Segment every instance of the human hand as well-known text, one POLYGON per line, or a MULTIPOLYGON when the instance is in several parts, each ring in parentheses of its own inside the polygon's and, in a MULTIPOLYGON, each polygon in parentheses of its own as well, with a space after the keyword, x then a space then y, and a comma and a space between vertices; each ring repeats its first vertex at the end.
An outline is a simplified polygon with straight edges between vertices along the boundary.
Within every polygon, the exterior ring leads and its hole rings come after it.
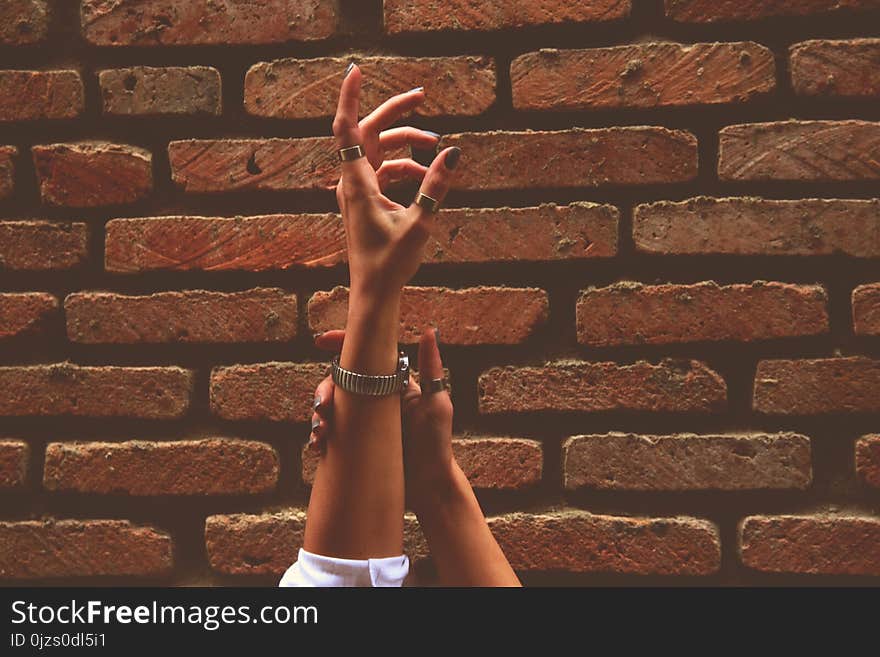
POLYGON ((393 182, 406 178, 422 180, 420 192, 440 203, 445 197, 451 181, 451 173, 459 161, 460 150, 454 147, 442 150, 427 168, 411 159, 383 160, 388 151, 407 145, 433 149, 439 139, 436 135, 409 127, 389 127, 424 100, 424 91, 420 88, 392 97, 359 122, 358 115, 362 72, 353 63, 342 83, 333 129, 338 149, 361 145, 367 156, 342 163, 342 175, 335 191, 345 227, 352 293, 381 297, 398 294, 420 266, 435 212, 414 202, 407 208, 384 196, 384 190, 393 182))
MULTIPOLYGON (((452 430, 453 408, 450 396, 446 390, 430 393, 431 380, 443 379, 443 368, 435 331, 429 328, 422 334, 419 345, 419 371, 421 386, 410 377, 410 382, 401 400, 401 409, 403 428, 405 475, 408 495, 414 506, 418 506, 432 491, 449 480, 455 462, 452 447, 452 430)), ((333 423, 333 399, 335 388, 332 377, 328 376, 316 388, 310 448, 322 452, 327 441, 332 439, 333 423)), ((318 336, 314 342, 319 348, 333 352, 341 351, 346 331, 332 330, 318 336)))

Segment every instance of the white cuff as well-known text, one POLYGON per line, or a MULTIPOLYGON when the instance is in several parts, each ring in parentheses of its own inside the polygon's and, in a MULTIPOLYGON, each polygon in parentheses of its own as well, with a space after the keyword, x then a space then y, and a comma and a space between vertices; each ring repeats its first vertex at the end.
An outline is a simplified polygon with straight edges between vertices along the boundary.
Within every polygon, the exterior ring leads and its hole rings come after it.
POLYGON ((323 556, 308 552, 300 548, 297 560, 285 573, 279 583, 280 587, 400 587, 409 572, 409 561, 406 555, 385 558, 358 560, 323 556))

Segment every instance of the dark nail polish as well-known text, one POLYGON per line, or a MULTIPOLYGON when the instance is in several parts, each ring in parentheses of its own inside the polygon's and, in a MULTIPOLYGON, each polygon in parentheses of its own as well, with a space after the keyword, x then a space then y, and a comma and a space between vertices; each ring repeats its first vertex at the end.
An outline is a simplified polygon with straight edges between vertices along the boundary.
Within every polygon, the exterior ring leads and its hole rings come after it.
POLYGON ((429 130, 423 130, 421 131, 439 140, 442 136, 440 134, 429 130))
POLYGON ((323 332, 316 332, 312 334, 313 340, 313 341, 317 340, 319 337, 323 335, 323 332))
POLYGON ((461 151, 459 147, 454 147, 449 151, 445 157, 445 166, 451 170, 455 169, 459 161, 461 155, 461 151))
POLYGON ((348 66, 345 72, 344 78, 348 76, 353 69, 355 65, 352 61, 348 66))
POLYGON ((424 87, 420 86, 415 88, 414 88, 407 92, 408 93, 412 93, 424 91, 424 87))
POLYGON ((438 346, 439 346, 440 342, 439 334, 439 330, 438 328, 434 328, 434 332, 435 340, 438 346))
POLYGON ((317 395, 314 400, 313 407, 314 410, 316 410, 320 407, 322 400, 320 395, 317 395))
POLYGON ((313 418, 311 425, 311 428, 313 433, 317 433, 316 430, 319 427, 320 423, 320 418, 313 418))

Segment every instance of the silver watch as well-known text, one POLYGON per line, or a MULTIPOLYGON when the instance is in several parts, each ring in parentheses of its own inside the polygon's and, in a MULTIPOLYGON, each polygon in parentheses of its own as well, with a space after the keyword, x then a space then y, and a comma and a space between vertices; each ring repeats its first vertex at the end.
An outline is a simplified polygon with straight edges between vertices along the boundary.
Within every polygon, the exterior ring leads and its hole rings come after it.
POLYGON ((402 350, 399 354, 397 371, 389 375, 366 375, 342 368, 339 364, 339 355, 334 356, 331 362, 332 378, 335 384, 345 390, 357 394, 373 396, 384 396, 405 391, 409 382, 409 362, 408 357, 402 350))

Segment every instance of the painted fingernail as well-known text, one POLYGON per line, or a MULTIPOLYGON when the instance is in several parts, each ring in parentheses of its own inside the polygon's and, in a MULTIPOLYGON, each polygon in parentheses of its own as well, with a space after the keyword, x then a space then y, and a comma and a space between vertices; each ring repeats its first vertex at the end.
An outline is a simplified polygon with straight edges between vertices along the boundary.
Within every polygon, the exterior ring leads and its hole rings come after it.
POLYGON ((423 130, 421 131, 437 139, 441 139, 441 135, 438 133, 428 130, 423 130))
POLYGON ((459 161, 461 155, 461 151, 459 147, 454 147, 446 154, 444 162, 446 167, 450 170, 455 169, 459 161))
POLYGON ((434 328, 434 332, 435 340, 438 346, 439 346, 440 342, 439 334, 439 330, 438 328, 434 328))
POLYGON ((344 78, 348 76, 353 69, 355 65, 352 61, 348 66, 345 72, 344 77, 344 78))
POLYGON ((312 334, 313 340, 314 341, 315 341, 324 334, 322 333, 324 332, 316 332, 312 334))
POLYGON ((309 448, 314 448, 317 443, 317 439, 313 434, 312 437, 309 439, 308 444, 309 448))
POLYGON ((424 91, 424 87, 420 86, 415 88, 414 88, 407 92, 408 93, 413 93, 420 92, 424 91))
POLYGON ((313 407, 314 410, 316 410, 320 407, 322 400, 321 396, 317 395, 314 400, 313 407))
POLYGON ((311 425, 312 432, 316 434, 320 424, 320 418, 313 418, 311 425))

